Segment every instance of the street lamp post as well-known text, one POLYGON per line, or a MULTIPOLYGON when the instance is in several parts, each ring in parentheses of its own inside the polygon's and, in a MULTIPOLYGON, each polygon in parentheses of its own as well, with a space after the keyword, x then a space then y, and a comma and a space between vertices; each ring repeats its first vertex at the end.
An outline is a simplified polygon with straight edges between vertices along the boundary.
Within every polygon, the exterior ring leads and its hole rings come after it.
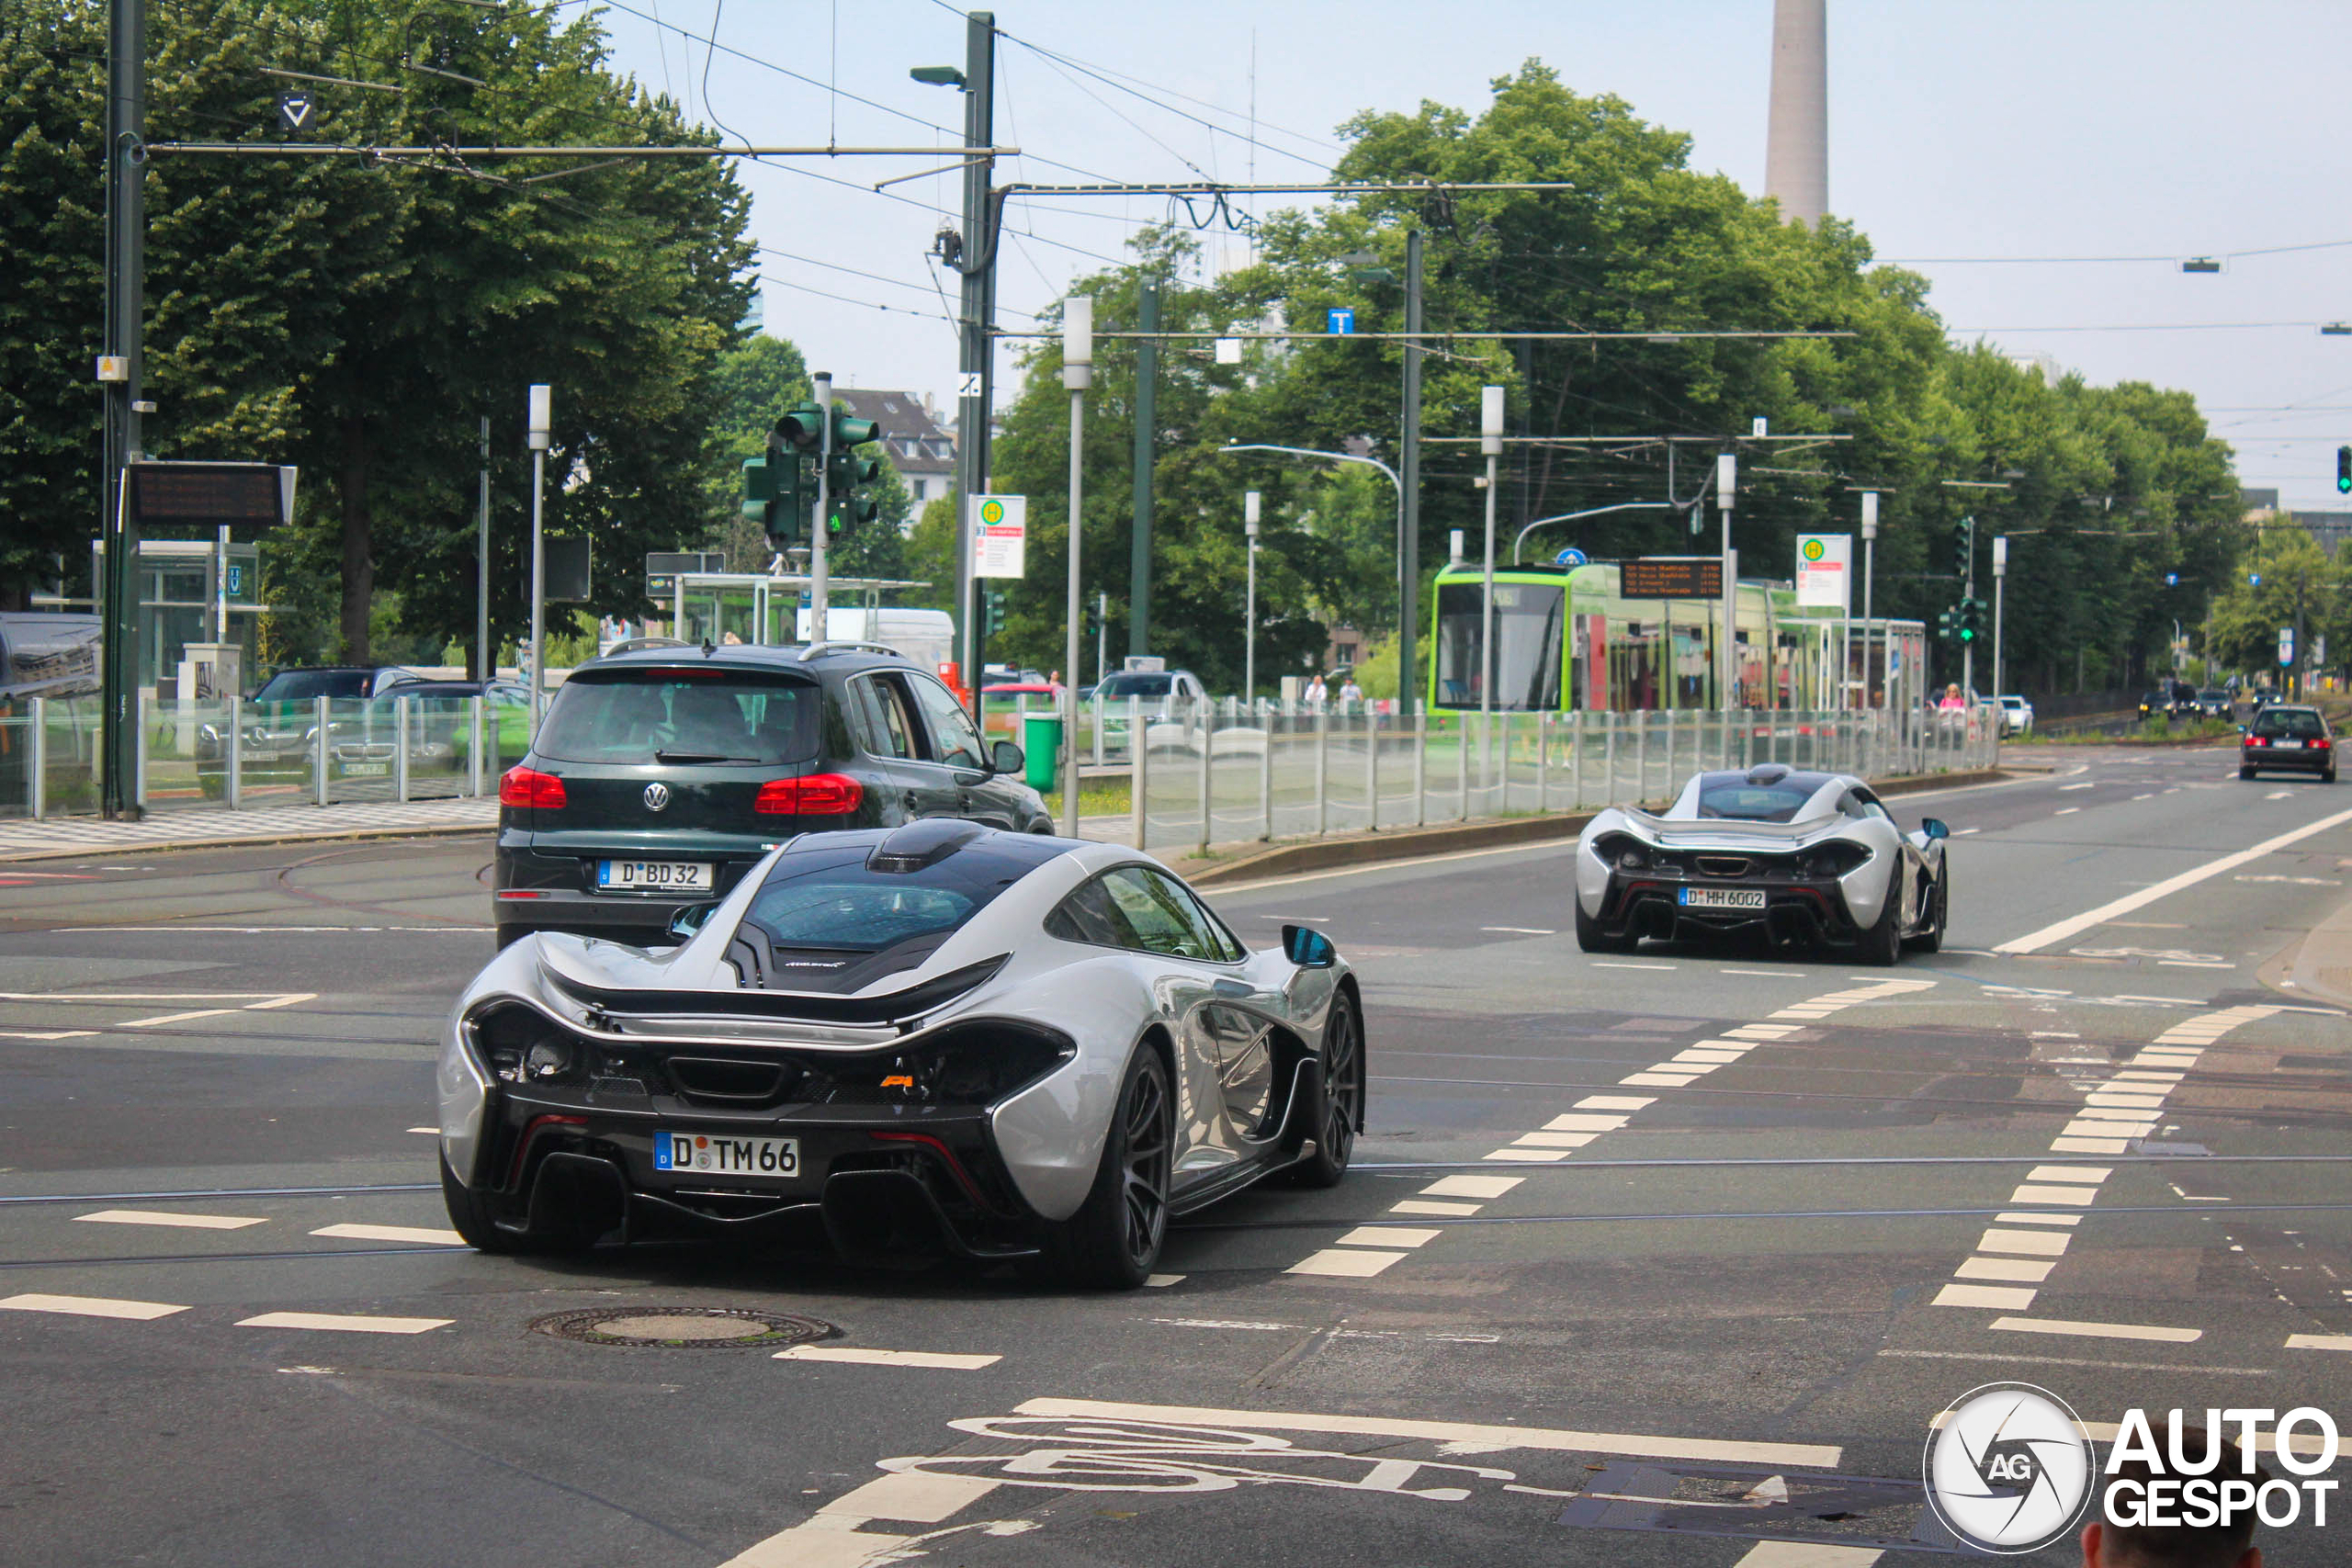
POLYGON ((1877 635, 1873 629, 1872 594, 1874 577, 1874 546, 1878 532, 1878 492, 1866 491, 1861 496, 1861 529, 1865 556, 1863 617, 1865 625, 1864 706, 1875 706, 1871 683, 1871 651, 1877 635))
POLYGON ((1505 388, 1491 385, 1482 388, 1481 420, 1481 449, 1486 460, 1485 530, 1480 687, 1481 694, 1482 750, 1488 745, 1493 707, 1493 692, 1498 666, 1495 646, 1494 604, 1498 469, 1504 429, 1505 388))
POLYGON ((1628 510, 1654 509, 1666 510, 1676 509, 1677 503, 1669 502, 1634 502, 1596 507, 1533 520, 1521 529, 1514 541, 1513 558, 1515 566, 1520 562, 1525 539, 1534 529, 1558 522, 1575 520, 1628 510))
POLYGON ((545 607, 543 510, 545 457, 550 442, 551 388, 545 384, 532 384, 527 390, 527 442, 533 457, 531 657, 530 714, 534 734, 544 707, 544 613, 545 607))
POLYGON ((1352 463, 1378 469, 1389 481, 1396 492, 1396 536, 1400 564, 1400 629, 1399 702, 1408 702, 1411 695, 1402 682, 1408 672, 1403 663, 1403 623, 1416 613, 1417 583, 1401 576, 1407 549, 1406 508, 1407 488, 1395 468, 1368 456, 1261 443, 1228 443, 1222 450, 1228 453, 1267 452, 1337 463, 1352 463))
POLYGON ((1067 764, 1064 780, 1063 831, 1066 838, 1078 839, 1080 790, 1077 762, 1077 694, 1083 616, 1081 574, 1084 397, 1092 381, 1093 298, 1074 294, 1064 302, 1063 383, 1069 396, 1068 557, 1066 652, 1062 694, 1067 764))
POLYGON ((1992 676, 1992 694, 1996 702, 2004 689, 2004 592, 2008 542, 2007 536, 1996 536, 1992 542, 1992 567, 1994 579, 1995 610, 1992 676))
MULTIPOLYGON (((1723 605, 1719 693, 1722 705, 1726 711, 1739 706, 1736 647, 1736 558, 1731 542, 1732 515, 1736 480, 1736 457, 1728 452, 1718 455, 1716 469, 1717 500, 1721 520, 1721 566, 1723 605)), ((1770 682, 1773 635, 1769 591, 1765 602, 1765 679, 1770 682)), ((1771 705, 1772 693, 1768 688, 1766 706, 1771 705)))
POLYGON ((1256 563, 1258 558, 1261 501, 1261 491, 1250 491, 1244 494, 1245 528, 1247 558, 1247 586, 1245 606, 1245 704, 1254 707, 1255 603, 1256 563))

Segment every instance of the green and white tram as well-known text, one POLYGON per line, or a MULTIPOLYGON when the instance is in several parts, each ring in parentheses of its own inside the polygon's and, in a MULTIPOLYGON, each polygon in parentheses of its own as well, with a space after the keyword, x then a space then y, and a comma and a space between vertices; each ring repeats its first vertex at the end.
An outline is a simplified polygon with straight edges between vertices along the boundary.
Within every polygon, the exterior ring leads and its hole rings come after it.
MULTIPOLYGON (((1521 564, 1495 571, 1496 712, 1623 711, 1719 708, 1717 645, 1723 613, 1719 598, 1629 600, 1622 596, 1620 567, 1604 561, 1572 567, 1521 564)), ((1924 630, 1917 622, 1846 623, 1827 612, 1798 609, 1790 586, 1742 581, 1736 589, 1736 706, 1803 711, 1846 705, 1911 705, 1922 692, 1924 630)), ((1430 630, 1428 701, 1432 710, 1480 709, 1484 574, 1476 564, 1457 560, 1439 572, 1430 630)))

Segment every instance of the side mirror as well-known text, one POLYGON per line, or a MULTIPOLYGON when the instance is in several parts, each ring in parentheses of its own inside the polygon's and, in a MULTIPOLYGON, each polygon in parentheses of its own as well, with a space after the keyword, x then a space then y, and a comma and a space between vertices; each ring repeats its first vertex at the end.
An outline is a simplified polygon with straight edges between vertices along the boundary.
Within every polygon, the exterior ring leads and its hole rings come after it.
POLYGON ((990 767, 993 772, 1001 774, 1022 773, 1025 767, 1025 755, 1019 746, 1009 740, 999 740, 994 742, 990 750, 990 767))
POLYGON ((1932 818, 1924 818, 1921 824, 1922 830, 1931 840, 1947 839, 1950 835, 1949 828, 1942 820, 1932 818))
POLYGON ((1329 968, 1336 963, 1336 949, 1329 938, 1322 933, 1308 927, 1286 925, 1282 928, 1283 949, 1290 962, 1302 968, 1329 968))
POLYGON ((691 939, 700 931, 719 906, 714 902, 689 906, 680 909, 671 919, 667 928, 668 933, 682 942, 691 939))

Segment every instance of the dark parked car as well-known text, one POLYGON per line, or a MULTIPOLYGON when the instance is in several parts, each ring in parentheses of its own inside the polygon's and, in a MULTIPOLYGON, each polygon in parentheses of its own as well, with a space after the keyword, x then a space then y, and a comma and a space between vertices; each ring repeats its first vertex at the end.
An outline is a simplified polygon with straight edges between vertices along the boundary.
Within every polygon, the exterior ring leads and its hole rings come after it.
POLYGON ((492 911, 502 946, 534 930, 566 930, 643 945, 671 942, 679 913, 725 896, 771 849, 802 832, 891 827, 922 818, 960 818, 1022 833, 1052 831, 1045 802, 1022 782, 1023 753, 1009 741, 985 748, 967 712, 934 676, 895 653, 867 644, 643 649, 582 664, 559 689, 524 761, 503 777, 492 911))
MULTIPOLYGON (((315 755, 316 699, 323 697, 339 704, 380 699, 380 717, 374 706, 355 722, 346 707, 338 711, 329 731, 338 775, 390 778, 392 769, 392 698, 401 695, 469 695, 481 689, 476 683, 435 682, 417 671, 396 666, 292 667, 275 671, 243 706, 238 773, 244 784, 302 782, 307 789, 315 755)), ((198 785, 214 798, 222 795, 226 750, 218 723, 200 724, 195 736, 198 785)))
POLYGON ((2337 774, 2332 733, 2324 717, 2317 708, 2275 705, 2265 707, 2254 716, 2241 740, 2240 779, 2253 779, 2259 771, 2300 771, 2318 773, 2322 783, 2334 783, 2337 774))

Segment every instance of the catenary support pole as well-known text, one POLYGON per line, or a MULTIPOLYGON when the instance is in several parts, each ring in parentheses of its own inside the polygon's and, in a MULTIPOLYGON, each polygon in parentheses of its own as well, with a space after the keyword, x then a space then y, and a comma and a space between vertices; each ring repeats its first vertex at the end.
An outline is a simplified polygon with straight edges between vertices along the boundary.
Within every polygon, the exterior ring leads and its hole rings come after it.
POLYGON ((98 373, 105 391, 101 536, 107 543, 104 555, 102 674, 102 812, 108 818, 136 818, 140 813, 131 784, 139 741, 134 701, 138 684, 137 531, 122 484, 124 469, 141 457, 145 95, 146 91, 145 0, 110 0, 108 17, 108 93, 106 112, 106 290, 103 355, 98 373))
MULTIPOLYGON (((810 627, 808 640, 812 645, 828 640, 830 636, 828 554, 831 520, 830 471, 834 412, 830 372, 820 371, 811 374, 813 399, 820 412, 820 423, 815 512, 810 525, 810 627)), ((978 726, 985 737, 985 723, 978 726)), ((980 683, 976 678, 974 684, 976 691, 980 683)))
POLYGON ((1068 544, 1065 657, 1061 698, 1064 720, 1063 837, 1075 840, 1080 836, 1080 802, 1077 695, 1084 618, 1081 561, 1083 539, 1083 436, 1085 395, 1092 381, 1093 299, 1091 296, 1072 295, 1064 303, 1063 382, 1069 397, 1068 544))
POLYGON ((1865 491, 1861 496, 1861 530, 1865 560, 1863 597, 1865 704, 1874 705, 1876 700, 1872 685, 1873 652, 1876 649, 1877 668, 1883 671, 1884 650, 1874 626, 1872 596, 1874 582, 1874 549, 1878 530, 1878 493, 1865 491))
MULTIPOLYGON (((1403 427, 1399 456, 1400 489, 1398 693, 1400 700, 1411 701, 1422 690, 1417 673, 1419 498, 1422 350, 1418 338, 1408 338, 1405 346, 1403 376, 1403 427)), ((1417 228, 1406 236, 1406 331, 1417 334, 1423 329, 1423 235, 1417 228)))
POLYGON ((1245 548, 1246 556, 1245 626, 1245 703, 1254 704, 1256 695, 1254 671, 1255 648, 1256 565, 1259 548, 1261 498, 1261 491, 1250 491, 1244 493, 1245 548))
MULTIPOLYGON (((1722 630, 1719 662, 1719 706, 1727 711, 1740 706, 1736 636, 1736 564, 1732 544, 1732 516, 1736 483, 1736 457, 1728 452, 1718 455, 1716 471, 1716 492, 1721 522, 1722 630)), ((1774 640, 1769 588, 1765 599, 1764 642, 1765 651, 1766 708, 1771 707, 1772 676, 1770 661, 1774 640)))
POLYGON ((956 435, 956 613, 960 620, 962 672, 971 697, 976 726, 982 722, 981 583, 974 573, 974 543, 978 495, 987 492, 992 400, 994 287, 997 245, 991 217, 992 158, 974 155, 974 150, 993 148, 993 86, 996 31, 992 11, 967 13, 967 55, 963 85, 966 112, 959 310, 959 394, 956 435))
POLYGON ((1498 461, 1504 430, 1505 388, 1491 385, 1482 388, 1481 423, 1481 449, 1485 458, 1485 544, 1483 564, 1479 687, 1480 694, 1482 778, 1485 750, 1488 743, 1498 661, 1495 643, 1495 593, 1496 518, 1498 461))
MULTIPOLYGON (((1132 656, 1147 655, 1150 649, 1151 542, 1155 443, 1158 343, 1148 335, 1136 342, 1131 549, 1129 596, 1128 653, 1132 656)), ((1158 280, 1145 278, 1139 286, 1139 329, 1147 334, 1158 332, 1161 314, 1158 280)))
POLYGON ((1992 559, 1995 602, 1992 682, 1992 695, 1996 703, 2004 689, 2004 592, 2008 541, 2006 536, 1996 536, 1992 542, 1992 559))

